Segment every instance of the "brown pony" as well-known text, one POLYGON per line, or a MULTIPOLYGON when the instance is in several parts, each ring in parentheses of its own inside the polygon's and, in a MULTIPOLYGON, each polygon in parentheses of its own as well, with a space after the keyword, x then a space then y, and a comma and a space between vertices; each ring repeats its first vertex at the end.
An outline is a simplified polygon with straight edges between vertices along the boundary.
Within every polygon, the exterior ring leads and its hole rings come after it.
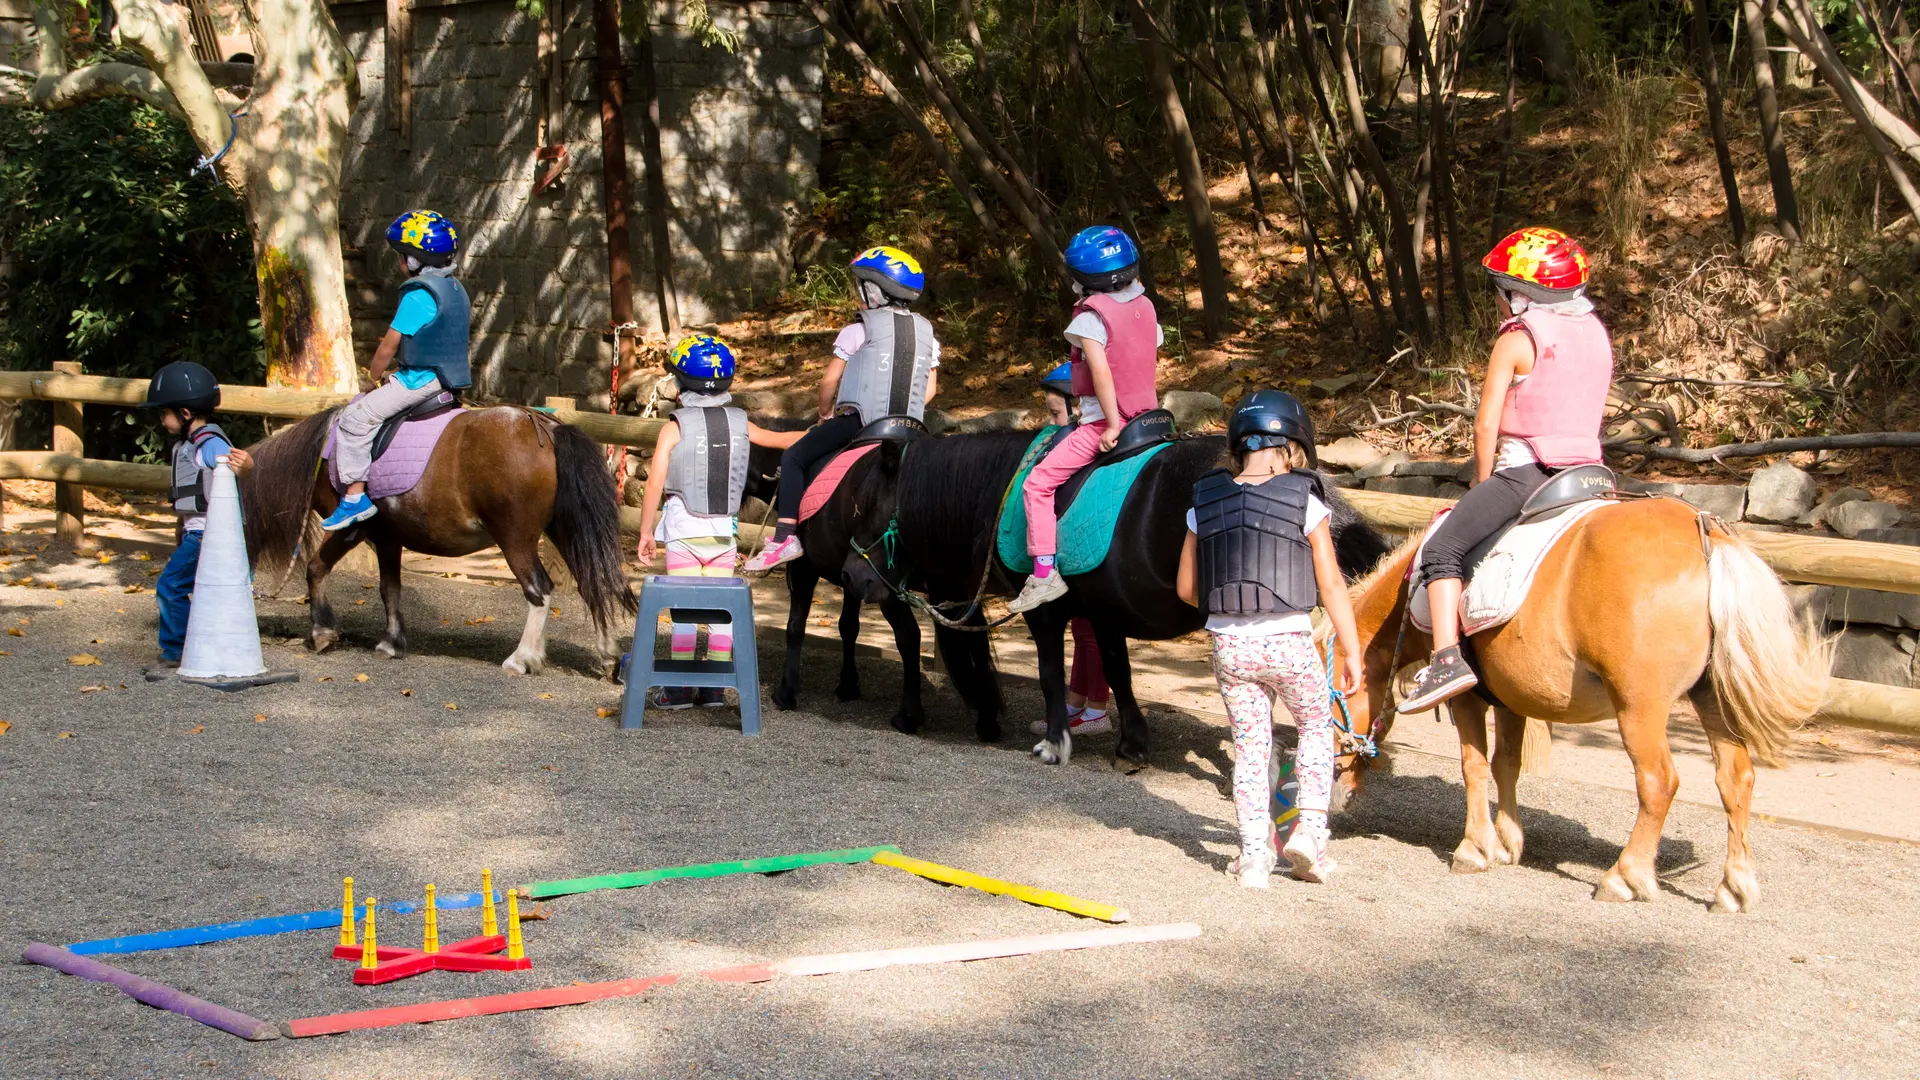
MULTIPOLYGON (((1635 772, 1639 811, 1630 839, 1593 894, 1598 901, 1651 900, 1656 893, 1655 856, 1664 821, 1678 784, 1667 736, 1668 716, 1683 693, 1692 701, 1712 746, 1718 788, 1729 820, 1728 849, 1714 911, 1750 910, 1759 895, 1747 840, 1754 760, 1778 765, 1787 731, 1817 710, 1827 685, 1832 645, 1796 616, 1779 580, 1752 550, 1718 523, 1676 499, 1626 501, 1591 512, 1546 556, 1522 607, 1510 622, 1472 637, 1484 685, 1497 699, 1498 750, 1489 763, 1485 701, 1470 691, 1450 702, 1461 745, 1467 812, 1464 837, 1452 855, 1454 872, 1476 872, 1520 860, 1524 840, 1515 800, 1526 716, 1555 723, 1590 723, 1615 718, 1635 772), (1499 794, 1498 817, 1489 817, 1487 787, 1490 772, 1499 794)), ((1391 688, 1395 667, 1430 651, 1430 639, 1404 623, 1407 568, 1418 545, 1407 542, 1353 589, 1355 617, 1365 655, 1366 687, 1350 701, 1356 725, 1370 717, 1376 738, 1392 727, 1391 688)), ((1358 791, 1367 759, 1349 755, 1342 773, 1343 795, 1358 791)))
POLYGON ((470 410, 450 420, 418 482, 405 494, 377 500, 380 512, 370 520, 331 534, 310 527, 310 513, 329 514, 339 501, 323 469, 321 457, 334 413, 315 415, 253 447, 256 468, 240 475, 248 544, 256 568, 284 567, 305 546, 312 649, 323 652, 338 640, 334 616, 324 592, 324 581, 336 562, 363 541, 371 543, 377 555, 388 629, 375 650, 397 658, 407 649, 401 610, 400 554, 403 548, 438 556, 463 556, 497 543, 530 607, 520 644, 501 666, 511 676, 538 672, 545 663, 545 631, 554 585, 538 555, 541 534, 548 536, 576 582, 597 630, 599 659, 609 672, 615 659, 612 619, 637 607, 625 573, 618 527, 618 501, 602 450, 580 431, 532 410, 512 406, 470 410))

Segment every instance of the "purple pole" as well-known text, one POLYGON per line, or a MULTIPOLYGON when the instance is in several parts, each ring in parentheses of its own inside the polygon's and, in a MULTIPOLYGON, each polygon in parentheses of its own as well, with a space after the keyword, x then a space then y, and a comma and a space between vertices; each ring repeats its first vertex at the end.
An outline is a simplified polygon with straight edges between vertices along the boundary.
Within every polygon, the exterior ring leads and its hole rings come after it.
POLYGON ((186 1016, 204 1024, 252 1041, 280 1038, 279 1030, 269 1022, 231 1010, 178 990, 95 960, 74 954, 65 949, 40 943, 32 943, 22 953, 22 961, 43 965, 70 975, 111 985, 144 1004, 186 1016))

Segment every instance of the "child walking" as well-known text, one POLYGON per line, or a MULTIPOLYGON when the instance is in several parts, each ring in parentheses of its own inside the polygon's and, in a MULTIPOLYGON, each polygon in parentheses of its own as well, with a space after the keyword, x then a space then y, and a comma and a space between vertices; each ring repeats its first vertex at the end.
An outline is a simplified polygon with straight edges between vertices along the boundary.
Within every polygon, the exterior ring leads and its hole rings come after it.
POLYGON ((1022 487, 1028 525, 1028 549, 1036 564, 1018 596, 1008 604, 1011 612, 1024 612, 1066 595, 1067 585, 1055 569, 1057 530, 1054 494, 1074 473, 1114 446, 1127 421, 1157 406, 1156 377, 1157 350, 1165 341, 1152 303, 1137 280, 1139 253, 1130 236, 1111 226, 1086 228, 1072 238, 1064 254, 1077 291, 1084 293, 1064 334, 1071 346, 1071 391, 1079 397, 1080 423, 1030 471, 1022 487))
POLYGON ((861 309, 859 321, 840 330, 820 386, 819 421, 782 455, 776 505, 776 535, 744 568, 747 573, 765 573, 804 554, 795 529, 811 466, 849 444, 865 425, 892 415, 904 415, 923 422, 926 405, 937 394, 940 347, 929 320, 909 308, 924 290, 924 273, 914 256, 893 247, 877 246, 862 253, 850 263, 861 309))
POLYGON ((1426 542, 1418 571, 1428 587, 1435 652, 1398 708, 1405 713, 1424 711, 1477 685, 1478 679, 1460 652, 1459 622, 1464 558, 1479 543, 1517 517, 1526 499, 1563 468, 1603 462, 1600 433, 1613 371, 1613 352, 1608 334, 1585 294, 1589 258, 1577 242, 1557 230, 1529 226, 1505 237, 1483 260, 1505 321, 1492 349, 1475 423, 1476 481, 1426 542))
MULTIPOLYGON (((737 555, 737 515, 744 491, 750 444, 783 449, 799 438, 801 433, 776 433, 752 424, 743 410, 731 405, 729 388, 736 371, 736 359, 725 341, 710 335, 694 333, 677 344, 667 365, 679 385, 679 404, 659 434, 644 490, 638 560, 648 565, 663 545, 668 576, 733 577, 737 555)), ((717 688, 660 687, 649 704, 664 709, 725 706, 724 690, 717 688)), ((669 645, 673 660, 695 660, 699 624, 678 621, 676 611, 669 645)), ((732 660, 732 626, 720 624, 708 626, 707 660, 732 660)))
POLYGON ((179 519, 177 529, 178 543, 157 580, 159 658, 155 669, 177 669, 182 654, 206 519, 207 493, 214 468, 223 456, 236 474, 251 468, 253 461, 245 451, 231 446, 220 427, 210 420, 220 401, 220 385, 208 369, 194 362, 165 364, 152 378, 143 407, 161 409, 161 423, 172 440, 168 451, 171 473, 169 500, 179 519))
POLYGON ((1356 692, 1362 685, 1362 660, 1345 582, 1338 565, 1318 475, 1305 471, 1312 462, 1313 428, 1310 416, 1292 395, 1263 389, 1242 400, 1230 417, 1228 435, 1236 468, 1213 470, 1196 484, 1177 581, 1180 597, 1206 611, 1216 677, 1229 715, 1235 750, 1233 789, 1242 849, 1234 867, 1243 888, 1267 888, 1273 867, 1270 778, 1273 700, 1276 695, 1294 719, 1298 733, 1295 762, 1299 817, 1283 850, 1296 879, 1325 883, 1336 867, 1327 850, 1336 738, 1325 662, 1314 643, 1309 611, 1323 605, 1333 625, 1340 658, 1336 683, 1343 692, 1356 692))
MULTIPOLYGON (((1075 617, 1069 624, 1074 646, 1067 695, 1067 710, 1070 733, 1075 736, 1102 734, 1112 730, 1109 715, 1110 689, 1105 679, 1102 659, 1090 622, 1084 617, 1075 617)), ((1077 423, 1071 386, 1071 363, 1063 363, 1043 377, 1042 385, 1049 412, 1049 423, 1066 429, 1077 423)), ((1033 721, 1029 728, 1037 735, 1046 734, 1047 724, 1044 719, 1033 721)))

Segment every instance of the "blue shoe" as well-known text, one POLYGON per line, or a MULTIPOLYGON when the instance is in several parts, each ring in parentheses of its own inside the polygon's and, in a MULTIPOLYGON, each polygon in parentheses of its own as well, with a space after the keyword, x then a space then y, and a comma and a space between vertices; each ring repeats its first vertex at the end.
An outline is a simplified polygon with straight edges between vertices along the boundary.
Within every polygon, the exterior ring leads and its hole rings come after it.
POLYGON ((363 494, 343 499, 333 512, 320 523, 323 530, 331 532, 341 530, 376 515, 378 511, 373 502, 363 494))

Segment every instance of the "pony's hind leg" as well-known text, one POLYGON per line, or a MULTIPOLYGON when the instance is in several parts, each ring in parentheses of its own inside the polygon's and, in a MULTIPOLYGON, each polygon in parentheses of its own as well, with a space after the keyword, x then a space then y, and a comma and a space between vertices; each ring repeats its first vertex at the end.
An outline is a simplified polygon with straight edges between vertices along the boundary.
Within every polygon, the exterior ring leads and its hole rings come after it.
MULTIPOLYGON (((842 664, 838 683, 835 690, 836 699, 843 702, 858 700, 861 695, 860 679, 856 662, 856 649, 860 627, 861 597, 849 589, 843 589, 841 610, 838 627, 842 649, 842 664)), ((893 622, 892 616, 888 615, 889 623, 893 622)))
POLYGON ((1639 808, 1633 830, 1617 861, 1603 876, 1594 893, 1594 899, 1606 901, 1653 900, 1659 889, 1655 868, 1659 842, 1668 810, 1679 786, 1666 731, 1672 701, 1652 706, 1639 702, 1627 703, 1618 709, 1619 730, 1634 769, 1639 808))
POLYGON ((357 527, 325 534, 325 538, 312 552, 308 559, 307 574, 310 615, 310 646, 315 653, 324 652, 337 642, 339 636, 334 613, 326 597, 325 582, 335 564, 361 542, 365 532, 357 527))
POLYGON ((1096 624, 1095 633, 1105 676, 1111 690, 1113 715, 1117 724, 1118 737, 1115 750, 1115 764, 1128 773, 1137 773, 1147 767, 1150 747, 1150 733, 1145 716, 1139 706, 1131 684, 1131 671, 1126 636, 1117 633, 1105 632, 1096 624))
POLYGON ((532 541, 516 544, 501 543, 502 552, 529 605, 529 610, 521 639, 513 653, 502 664, 502 669, 509 675, 537 674, 543 669, 546 659, 545 629, 551 605, 554 584, 538 558, 538 540, 536 536, 532 541))
POLYGON ((1502 850, 1496 861, 1515 865, 1520 861, 1524 846, 1524 833, 1518 817, 1517 787, 1523 764, 1523 744, 1527 722, 1526 717, 1505 708, 1495 708, 1496 746, 1492 763, 1492 774, 1497 793, 1497 810, 1494 821, 1495 832, 1502 850))
POLYGON ((1489 763, 1485 703, 1470 695, 1460 695, 1448 704, 1460 740, 1463 783, 1466 797, 1466 821, 1463 837, 1453 853, 1451 868, 1453 873, 1477 873, 1510 861, 1491 818, 1488 801, 1488 782, 1492 770, 1489 763))
POLYGON ((387 622, 386 635, 376 646, 376 651, 390 658, 399 658, 406 652, 407 644, 402 613, 401 545, 397 539, 383 535, 374 541, 380 574, 380 591, 387 622))
POLYGON ((1690 696, 1709 739, 1716 768, 1716 781, 1728 819, 1727 849, 1722 881, 1711 909, 1720 913, 1738 913, 1751 911, 1760 894, 1752 863, 1749 842, 1749 816, 1755 774, 1746 744, 1734 734, 1726 723, 1716 694, 1705 680, 1690 692, 1690 696))

